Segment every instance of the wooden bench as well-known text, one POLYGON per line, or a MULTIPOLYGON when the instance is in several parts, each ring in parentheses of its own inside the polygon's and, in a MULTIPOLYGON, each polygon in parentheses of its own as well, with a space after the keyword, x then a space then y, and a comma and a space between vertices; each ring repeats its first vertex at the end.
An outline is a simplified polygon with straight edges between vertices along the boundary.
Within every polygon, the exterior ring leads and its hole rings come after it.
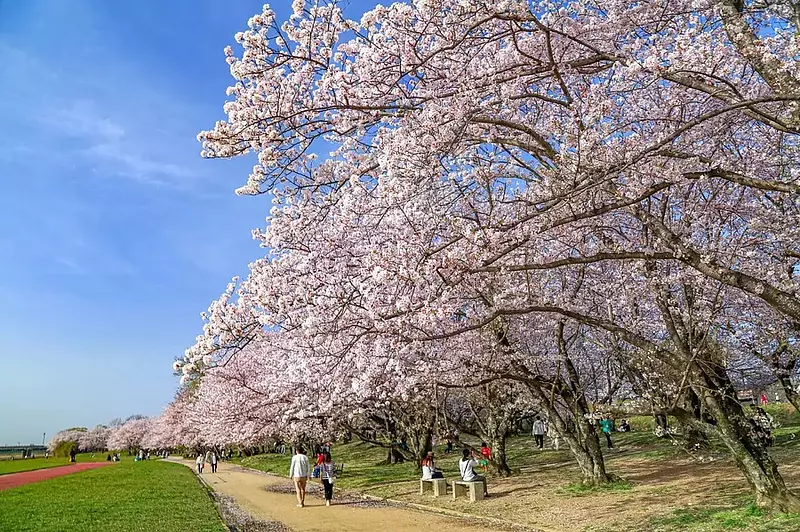
POLYGON ((424 495, 425 492, 429 485, 433 493, 434 497, 437 497, 446 495, 446 488, 447 484, 445 478, 436 478, 432 479, 420 479, 420 495, 424 495))
POLYGON ((458 497, 459 493, 463 493, 464 495, 469 494, 470 501, 475 502, 484 499, 484 486, 483 481, 458 481, 454 480, 452 483, 452 492, 454 501, 458 497))
POLYGON ((336 475, 338 476, 343 473, 344 469, 344 463, 340 463, 336 465, 335 470, 336 475))

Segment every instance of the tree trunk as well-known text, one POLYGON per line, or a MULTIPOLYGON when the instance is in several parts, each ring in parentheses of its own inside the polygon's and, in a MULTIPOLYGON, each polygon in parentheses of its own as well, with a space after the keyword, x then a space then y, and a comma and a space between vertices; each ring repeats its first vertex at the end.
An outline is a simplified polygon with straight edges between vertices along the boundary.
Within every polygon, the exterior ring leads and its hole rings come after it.
POLYGON ((492 452, 492 459, 490 462, 494 473, 502 477, 506 477, 510 476, 512 472, 507 463, 506 450, 506 443, 507 435, 505 431, 497 431, 492 436, 490 440, 492 452))
POLYGON ((597 432, 592 421, 586 418, 583 414, 588 414, 588 404, 583 400, 576 399, 568 389, 562 389, 559 395, 573 407, 573 413, 574 423, 570 424, 570 419, 565 417, 548 399, 546 391, 539 386, 529 384, 530 389, 542 399, 542 407, 547 411, 549 423, 553 424, 556 432, 564 438, 582 474, 582 483, 597 485, 611 482, 618 479, 613 475, 608 474, 605 469, 604 458, 597 432))
POLYGON ((778 378, 781 385, 783 389, 787 399, 794 407, 800 413, 800 394, 797 393, 792 385, 789 375, 785 374, 779 374, 778 378))
POLYGON ((788 490, 775 462, 761 442, 755 432, 755 427, 742 406, 735 398, 735 392, 724 368, 706 363, 704 372, 697 364, 693 364, 692 373, 692 388, 697 395, 703 398, 709 414, 714 417, 717 425, 703 424, 708 429, 714 430, 728 449, 731 455, 747 480, 755 496, 757 506, 764 509, 785 512, 800 512, 800 498, 788 490), (706 373, 710 368, 713 373, 706 373))
POLYGON ((596 432, 593 437, 582 439, 574 433, 571 434, 565 434, 564 438, 582 474, 582 483, 596 485, 608 483, 613 481, 614 477, 605 471, 604 459, 596 432))
POLYGON ((386 463, 390 465, 393 464, 397 464, 405 462, 405 458, 403 455, 395 446, 391 446, 391 447, 387 449, 387 456, 386 463))

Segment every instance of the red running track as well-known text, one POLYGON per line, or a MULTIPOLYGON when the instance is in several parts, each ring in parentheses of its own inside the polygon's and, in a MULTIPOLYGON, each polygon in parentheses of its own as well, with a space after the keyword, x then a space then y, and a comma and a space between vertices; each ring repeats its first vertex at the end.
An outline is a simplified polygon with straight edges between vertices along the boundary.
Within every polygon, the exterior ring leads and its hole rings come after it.
POLYGON ((66 475, 96 468, 112 465, 112 462, 98 462, 96 463, 79 463, 56 467, 16 473, 0 475, 0 491, 36 482, 66 475))

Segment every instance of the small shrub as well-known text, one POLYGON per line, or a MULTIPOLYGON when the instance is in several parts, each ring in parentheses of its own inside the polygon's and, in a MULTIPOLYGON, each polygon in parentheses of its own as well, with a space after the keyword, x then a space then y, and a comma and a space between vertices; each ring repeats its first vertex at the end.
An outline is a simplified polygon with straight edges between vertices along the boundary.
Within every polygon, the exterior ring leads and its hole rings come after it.
POLYGON ((78 444, 76 442, 64 441, 57 444, 56 448, 54 450, 53 455, 56 457, 66 458, 69 457, 70 453, 74 448, 77 453, 77 448, 78 444))

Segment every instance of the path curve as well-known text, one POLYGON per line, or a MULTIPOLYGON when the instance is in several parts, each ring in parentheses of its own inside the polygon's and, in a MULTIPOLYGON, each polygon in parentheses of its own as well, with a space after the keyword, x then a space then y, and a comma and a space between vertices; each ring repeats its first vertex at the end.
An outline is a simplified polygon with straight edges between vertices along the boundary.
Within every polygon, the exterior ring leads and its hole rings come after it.
POLYGON ((79 463, 62 466, 36 470, 8 474, 0 476, 0 491, 13 488, 31 483, 58 477, 66 475, 109 465, 113 464, 110 462, 98 462, 94 463, 79 463))
MULTIPOLYGON (((410 509, 394 507, 362 507, 346 504, 336 505, 336 494, 333 507, 326 507, 322 499, 312 493, 307 496, 305 508, 297 508, 295 495, 265 491, 268 486, 288 486, 292 482, 287 478, 267 475, 223 462, 219 464, 217 474, 210 473, 208 467, 202 477, 215 491, 233 498, 238 505, 256 517, 281 522, 296 532, 373 532, 380 531, 403 532, 417 532, 421 530, 435 530, 439 532, 497 532, 498 528, 489 528, 479 523, 410 509)), ((194 469, 194 463, 186 460, 168 459, 185 465, 194 469)))

